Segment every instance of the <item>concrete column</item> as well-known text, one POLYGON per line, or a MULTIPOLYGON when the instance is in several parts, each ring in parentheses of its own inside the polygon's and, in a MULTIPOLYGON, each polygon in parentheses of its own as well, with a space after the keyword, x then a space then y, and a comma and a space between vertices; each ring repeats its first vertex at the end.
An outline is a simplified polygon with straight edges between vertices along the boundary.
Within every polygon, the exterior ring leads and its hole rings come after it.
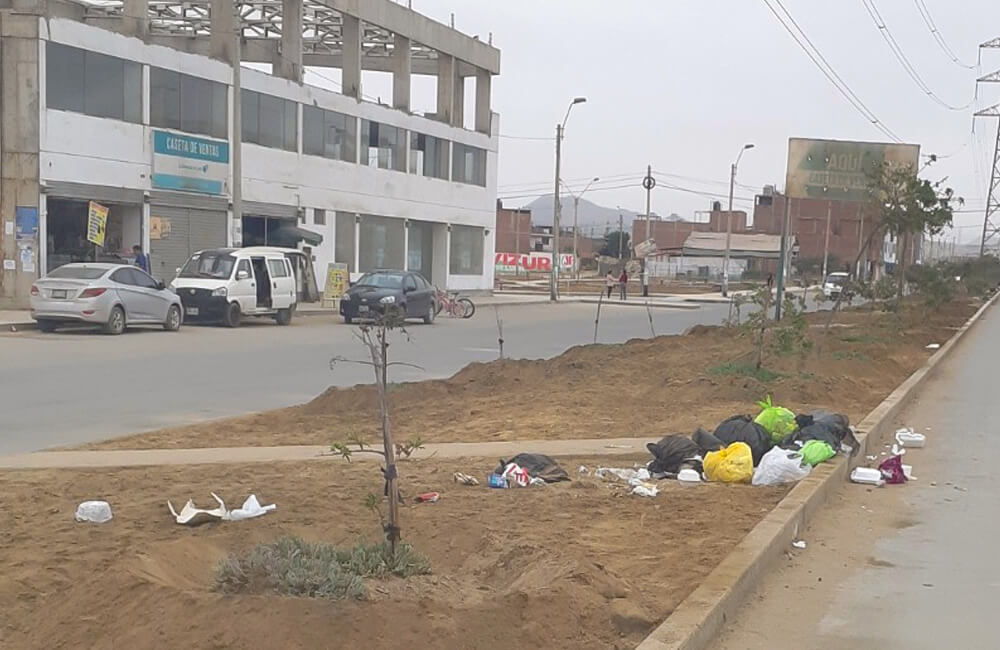
POLYGON ((303 22, 303 0, 282 0, 282 30, 280 46, 274 62, 274 74, 297 83, 302 83, 303 71, 302 58, 303 42, 302 38, 303 22))
POLYGON ((465 81, 464 77, 458 74, 458 67, 456 64, 456 71, 453 101, 452 120, 451 125, 459 127, 464 126, 465 81))
POLYGON ((393 107, 405 111, 409 112, 411 108, 411 39, 395 34, 394 39, 394 46, 392 59, 393 71, 393 107))
POLYGON ((141 38, 145 38, 148 34, 148 0, 124 0, 123 5, 123 13, 121 19, 121 30, 124 34, 141 38))
POLYGON ((234 33, 236 25, 233 0, 211 0, 210 27, 211 31, 210 42, 210 53, 212 57, 231 63, 235 60, 235 40, 234 33))
POLYGON ((0 268, 0 309, 27 308, 29 303, 29 291, 40 270, 39 241, 44 235, 39 222, 39 233, 32 237, 17 237, 16 216, 18 207, 40 210, 39 173, 39 113, 40 89, 38 16, 0 11, 0 137, 0 257, 5 262, 0 268), (24 261, 33 264, 33 270, 25 270, 24 261), (12 260, 15 269, 6 268, 12 260))
POLYGON ((476 80, 475 128, 476 131, 490 135, 492 109, 491 111, 491 88, 492 76, 488 71, 481 69, 477 69, 476 80))
POLYGON ((362 43, 363 35, 361 22, 359 18, 342 13, 342 41, 343 45, 342 68, 342 93, 360 101, 362 97, 361 73, 362 69, 362 43))
POLYGON ((438 52, 438 61, 437 90, 436 119, 451 125, 452 121, 455 94, 456 62, 454 57, 443 53, 438 52))

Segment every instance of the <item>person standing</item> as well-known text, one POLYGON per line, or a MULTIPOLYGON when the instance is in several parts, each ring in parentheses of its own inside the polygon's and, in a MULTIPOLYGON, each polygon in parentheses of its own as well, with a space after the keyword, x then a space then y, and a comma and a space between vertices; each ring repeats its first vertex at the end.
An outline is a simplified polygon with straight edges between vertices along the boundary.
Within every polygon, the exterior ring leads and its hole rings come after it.
POLYGON ((614 276, 611 270, 609 270, 606 275, 606 280, 607 298, 610 299, 611 298, 613 289, 617 283, 617 281, 614 276))
POLYGON ((132 249, 135 258, 134 265, 140 268, 148 274, 151 273, 150 268, 149 259, 147 255, 143 253, 141 246, 135 244, 132 249))
POLYGON ((621 274, 619 277, 620 294, 620 298, 623 302, 627 297, 627 289, 628 275, 626 269, 623 267, 621 274))

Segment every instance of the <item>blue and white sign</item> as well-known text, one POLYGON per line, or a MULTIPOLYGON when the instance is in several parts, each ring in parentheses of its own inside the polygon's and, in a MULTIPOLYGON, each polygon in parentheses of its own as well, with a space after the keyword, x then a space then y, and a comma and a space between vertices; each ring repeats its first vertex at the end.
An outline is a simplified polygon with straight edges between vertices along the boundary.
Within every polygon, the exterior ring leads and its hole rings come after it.
POLYGON ((229 162, 230 158, 228 142, 207 139, 158 130, 153 130, 152 188, 217 195, 228 194, 229 162))

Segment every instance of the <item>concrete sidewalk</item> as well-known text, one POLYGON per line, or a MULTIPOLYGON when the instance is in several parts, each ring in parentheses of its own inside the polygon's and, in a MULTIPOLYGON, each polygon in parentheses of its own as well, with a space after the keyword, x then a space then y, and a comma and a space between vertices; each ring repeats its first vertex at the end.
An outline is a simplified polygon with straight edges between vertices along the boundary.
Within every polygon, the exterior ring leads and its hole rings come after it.
MULTIPOLYGON (((0 456, 0 469, 94 468, 111 467, 248 463, 319 460, 339 460, 340 456, 331 452, 328 446, 285 446, 281 447, 255 447, 89 451, 54 451, 0 456)), ((647 454, 646 443, 656 441, 652 438, 612 438, 556 441, 520 441, 473 443, 447 443, 429 444, 412 455, 413 459, 481 457, 496 458, 508 457, 524 452, 541 453, 556 457, 605 455, 610 456, 647 454)), ((352 461, 382 461, 382 456, 369 453, 352 454, 352 461)))

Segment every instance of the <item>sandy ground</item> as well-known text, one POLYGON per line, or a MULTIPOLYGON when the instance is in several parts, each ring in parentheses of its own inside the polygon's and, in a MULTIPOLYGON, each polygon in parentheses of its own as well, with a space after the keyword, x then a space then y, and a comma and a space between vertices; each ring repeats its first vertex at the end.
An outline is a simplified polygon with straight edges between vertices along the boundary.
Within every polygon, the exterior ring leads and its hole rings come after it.
MULTIPOLYGON (((676 432, 689 433, 699 426, 712 428, 730 415, 754 411, 754 403, 770 393, 776 402, 793 409, 824 407, 846 413, 854 422, 861 419, 933 353, 924 346, 946 341, 977 307, 971 303, 957 302, 934 314, 907 312, 899 316, 858 311, 842 314, 821 349, 804 357, 769 358, 764 365, 780 375, 771 381, 716 372, 723 365, 734 360, 749 361, 752 353, 748 339, 726 328, 697 326, 686 335, 631 341, 623 345, 578 346, 551 360, 508 360, 471 364, 449 379, 391 385, 394 434, 398 441, 419 438, 426 442, 457 442, 652 436, 676 432)), ((327 445, 361 435, 373 440, 376 426, 374 388, 370 385, 345 389, 333 388, 302 406, 105 441, 83 447, 89 449, 122 449, 295 445, 327 445)), ((811 314, 812 332, 819 342, 824 314, 811 314)))
POLYGON ((413 579, 370 582, 368 602, 336 602, 265 595, 223 596, 213 590, 214 566, 225 554, 288 534, 345 545, 380 535, 378 519, 362 505, 365 494, 382 490, 374 464, 289 464, 109 470, 8 471, 0 475, 0 511, 6 514, 0 533, 0 648, 200 648, 281 649, 350 648, 475 648, 516 646, 531 648, 631 648, 672 610, 785 493, 785 489, 716 485, 685 487, 667 481, 657 499, 638 498, 593 478, 578 478, 576 467, 593 459, 566 460, 573 482, 514 491, 458 486, 450 480, 454 470, 483 475, 497 462, 493 459, 408 462, 400 466, 406 496, 433 489, 443 493, 438 504, 407 504, 402 511, 403 536, 430 559, 434 574, 413 579), (279 509, 258 520, 206 525, 192 530, 173 523, 164 503, 169 498, 179 507, 189 496, 208 506, 212 490, 235 506, 251 491, 279 509), (73 514, 78 501, 106 497, 116 517, 106 525, 74 524, 73 514))

